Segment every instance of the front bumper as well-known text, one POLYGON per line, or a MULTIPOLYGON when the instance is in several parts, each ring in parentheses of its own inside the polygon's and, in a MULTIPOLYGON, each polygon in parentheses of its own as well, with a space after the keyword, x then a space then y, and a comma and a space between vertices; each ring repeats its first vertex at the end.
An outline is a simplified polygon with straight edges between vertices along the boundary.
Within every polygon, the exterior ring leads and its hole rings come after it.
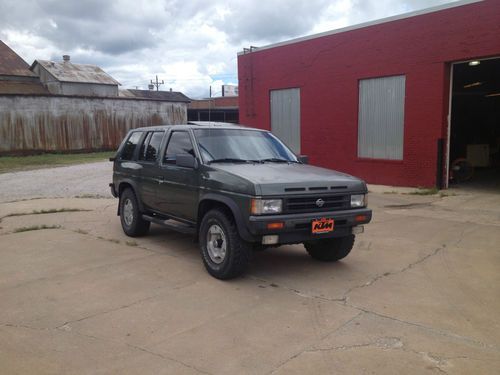
POLYGON ((337 211, 332 211, 312 213, 288 214, 264 216, 250 216, 247 226, 249 234, 251 238, 247 239, 253 242, 261 242, 264 235, 279 235, 278 244, 284 244, 299 243, 324 238, 343 237, 352 233, 352 227, 369 223, 372 217, 372 211, 366 208, 337 211), (334 231, 322 234, 312 234, 312 220, 321 218, 330 218, 334 219, 334 231), (278 222, 283 223, 283 229, 268 229, 267 224, 278 222))

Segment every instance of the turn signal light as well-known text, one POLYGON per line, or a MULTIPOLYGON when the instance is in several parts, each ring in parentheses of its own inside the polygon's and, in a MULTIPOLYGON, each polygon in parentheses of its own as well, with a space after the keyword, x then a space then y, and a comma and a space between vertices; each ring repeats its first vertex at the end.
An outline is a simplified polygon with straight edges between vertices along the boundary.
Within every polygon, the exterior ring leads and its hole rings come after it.
POLYGON ((282 222, 272 222, 267 224, 267 229, 280 229, 284 228, 284 223, 282 222))
POLYGON ((355 221, 358 222, 366 222, 368 219, 369 218, 365 215, 358 215, 355 217, 355 221))

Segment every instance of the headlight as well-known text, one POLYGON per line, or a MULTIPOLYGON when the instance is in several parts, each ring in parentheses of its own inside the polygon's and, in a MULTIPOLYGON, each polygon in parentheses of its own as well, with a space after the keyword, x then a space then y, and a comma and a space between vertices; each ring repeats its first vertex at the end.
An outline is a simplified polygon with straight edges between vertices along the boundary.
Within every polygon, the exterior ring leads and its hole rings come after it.
POLYGON ((351 195, 351 207, 355 208, 364 207, 367 205, 367 198, 365 194, 358 194, 354 195, 351 195))
POLYGON ((276 214, 282 212, 282 199, 258 199, 256 198, 251 200, 251 212, 253 215, 270 214, 276 214))

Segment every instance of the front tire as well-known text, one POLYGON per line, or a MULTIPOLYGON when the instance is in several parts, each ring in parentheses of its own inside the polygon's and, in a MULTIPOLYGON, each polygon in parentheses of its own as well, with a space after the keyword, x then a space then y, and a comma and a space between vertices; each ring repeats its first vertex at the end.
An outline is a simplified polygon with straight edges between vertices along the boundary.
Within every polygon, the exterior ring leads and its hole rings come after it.
POLYGON ((213 209, 206 213, 201 222, 199 234, 199 238, 200 250, 204 264, 207 270, 213 277, 223 280, 234 278, 244 273, 248 265, 251 254, 251 246, 240 238, 236 225, 232 217, 219 209, 213 209))
POLYGON ((313 241, 305 242, 304 246, 311 257, 317 260, 328 262, 334 262, 344 258, 349 254, 354 244, 355 237, 353 234, 345 237, 322 239, 313 241))
POLYGON ((122 228, 126 235, 133 237, 145 236, 148 232, 150 227, 150 222, 143 219, 139 207, 136 196, 131 189, 127 188, 123 192, 120 197, 120 216, 122 228))

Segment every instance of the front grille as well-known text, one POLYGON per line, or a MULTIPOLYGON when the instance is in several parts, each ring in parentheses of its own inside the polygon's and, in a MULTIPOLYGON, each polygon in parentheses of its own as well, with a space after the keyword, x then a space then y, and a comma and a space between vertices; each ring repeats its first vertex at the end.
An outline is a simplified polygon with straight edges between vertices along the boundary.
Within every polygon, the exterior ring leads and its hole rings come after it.
POLYGON ((285 198, 284 205, 285 212, 291 213, 306 212, 313 212, 332 211, 346 209, 350 209, 350 195, 316 195, 285 198), (320 208, 316 202, 320 199, 324 202, 320 208))

